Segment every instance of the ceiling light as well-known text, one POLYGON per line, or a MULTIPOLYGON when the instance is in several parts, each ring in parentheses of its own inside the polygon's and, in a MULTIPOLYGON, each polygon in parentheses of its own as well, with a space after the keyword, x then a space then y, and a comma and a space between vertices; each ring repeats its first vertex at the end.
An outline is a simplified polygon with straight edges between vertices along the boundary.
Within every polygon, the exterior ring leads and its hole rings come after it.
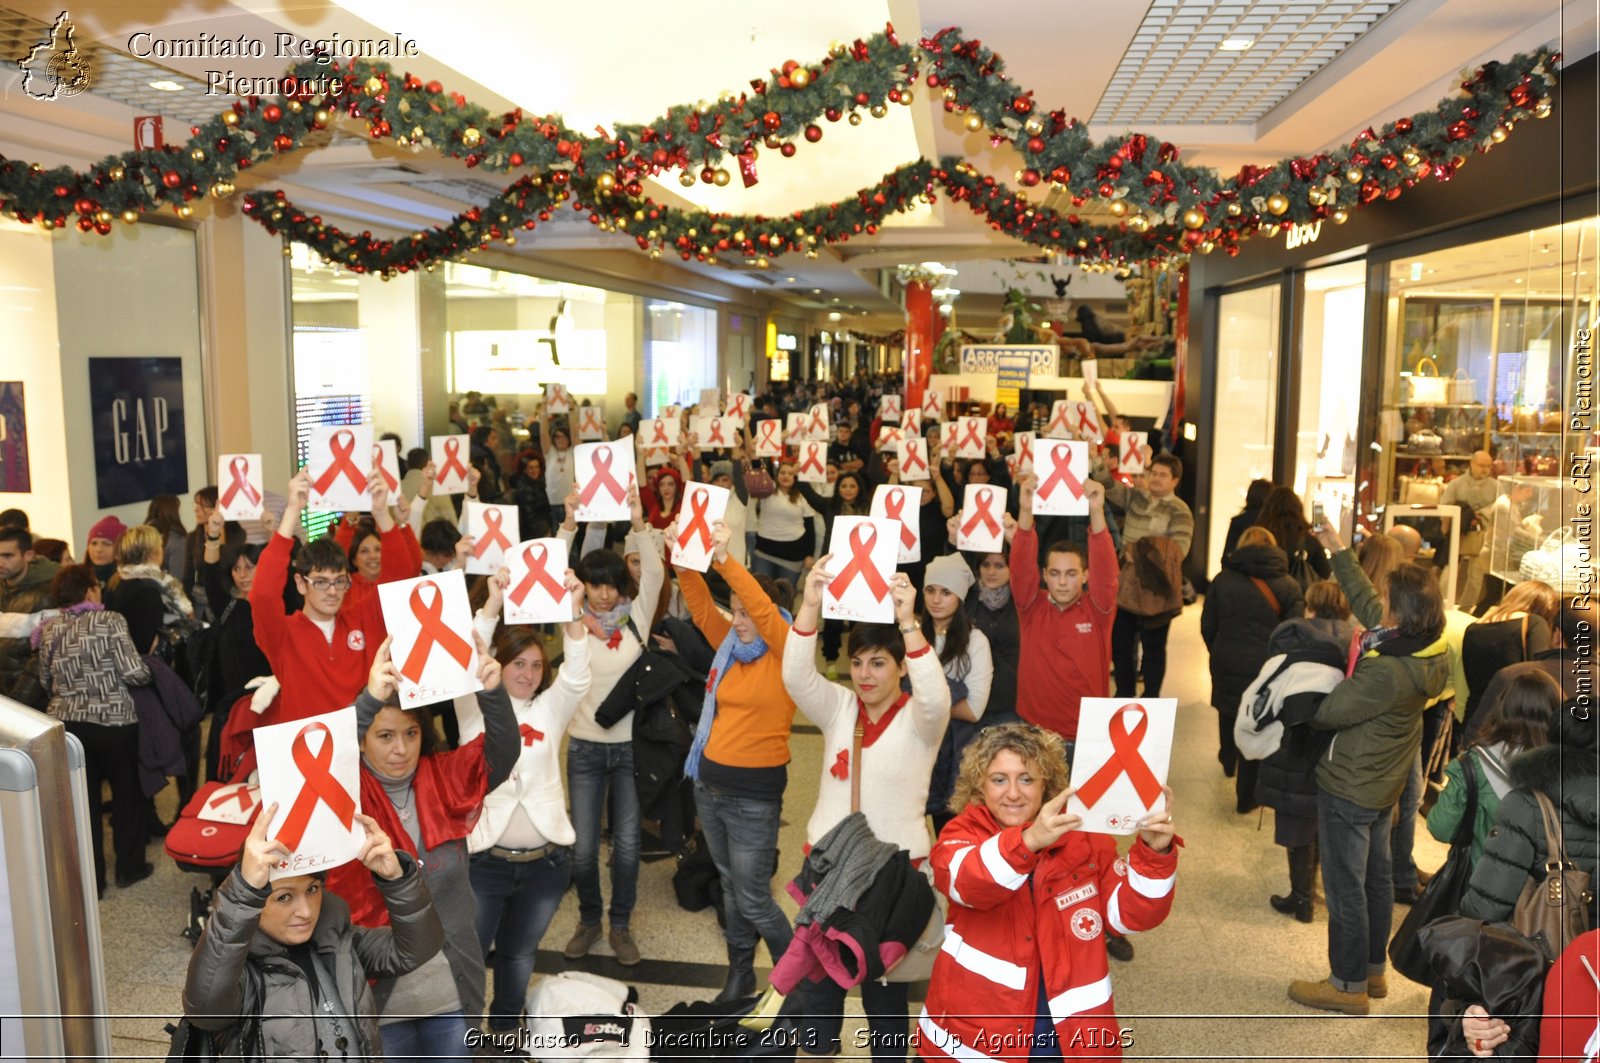
POLYGON ((793 276, 786 277, 786 282, 791 283, 795 283, 797 278, 793 276))
POLYGON ((1423 274, 1423 264, 1420 262, 1413 262, 1410 268, 1410 280, 1417 281, 1421 279, 1423 274))
POLYGON ((828 314, 828 320, 831 322, 839 322, 842 318, 842 314, 837 311, 833 311, 828 314))
POLYGON ((171 80, 157 80, 148 83, 150 88, 160 91, 167 92, 175 92, 182 91, 183 87, 181 84, 171 80))
POLYGON ((1254 38, 1246 37, 1229 37, 1220 42, 1218 46, 1219 50, 1233 52, 1242 52, 1248 50, 1254 43, 1254 38))

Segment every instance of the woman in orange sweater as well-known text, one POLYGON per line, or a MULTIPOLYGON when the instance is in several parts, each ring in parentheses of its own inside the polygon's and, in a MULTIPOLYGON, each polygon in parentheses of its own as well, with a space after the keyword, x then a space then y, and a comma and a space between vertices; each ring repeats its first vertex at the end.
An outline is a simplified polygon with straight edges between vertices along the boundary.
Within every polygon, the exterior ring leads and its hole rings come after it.
MULTIPOLYGON (((789 759, 788 737, 796 707, 782 683, 782 661, 791 618, 786 608, 794 592, 787 584, 751 574, 727 552, 731 531, 719 520, 712 525, 713 563, 731 589, 730 618, 717 609, 702 573, 678 567, 680 592, 698 628, 717 650, 707 684, 704 707, 684 771, 694 780, 697 811, 723 888, 729 973, 716 1002, 726 1003, 755 993, 754 956, 759 937, 775 962, 789 946, 793 930, 770 889, 789 759)), ((666 532, 669 543, 676 537, 676 526, 666 532)))

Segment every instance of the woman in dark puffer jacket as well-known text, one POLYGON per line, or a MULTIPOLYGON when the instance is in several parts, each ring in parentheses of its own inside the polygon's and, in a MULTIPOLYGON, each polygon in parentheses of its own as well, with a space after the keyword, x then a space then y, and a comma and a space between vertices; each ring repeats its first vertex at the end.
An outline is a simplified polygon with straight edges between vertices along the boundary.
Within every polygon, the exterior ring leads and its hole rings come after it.
POLYGON ((1212 581, 1202 608, 1201 631, 1210 652, 1213 706, 1219 711, 1220 761, 1227 776, 1239 775, 1236 784, 1237 811, 1244 813, 1258 807, 1254 796, 1256 764, 1240 760, 1233 736, 1241 695, 1252 684, 1269 655, 1268 647, 1271 635, 1281 621, 1304 613, 1303 593, 1297 580, 1287 575, 1287 557, 1264 528, 1252 527, 1243 533, 1235 550, 1224 559, 1222 571, 1212 581))

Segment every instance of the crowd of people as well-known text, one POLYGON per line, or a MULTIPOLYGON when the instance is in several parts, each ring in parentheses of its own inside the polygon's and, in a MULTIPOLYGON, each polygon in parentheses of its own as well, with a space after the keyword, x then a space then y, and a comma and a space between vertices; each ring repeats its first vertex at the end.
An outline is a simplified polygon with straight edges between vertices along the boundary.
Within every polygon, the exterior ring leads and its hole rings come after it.
MULTIPOLYGON (((427 450, 406 450, 397 492, 373 475, 371 512, 346 514, 318 539, 304 533, 311 478, 299 471, 257 525, 224 522, 213 486, 195 493, 189 530, 172 495, 152 500, 144 524, 98 520, 77 563, 67 542, 39 537, 21 511, 0 512, 0 693, 54 715, 84 744, 93 823, 109 785, 115 886, 129 888, 151 873, 147 841, 164 829, 150 798, 175 777, 185 799, 202 778, 239 779, 255 769, 250 730, 355 704, 361 743, 362 856, 325 875, 268 879, 281 849, 258 816, 237 864, 221 883, 190 968, 184 1012, 234 1051, 353 1059, 469 1057, 472 1030, 518 1031, 537 949, 568 888, 576 885, 578 926, 562 953, 580 960, 604 937, 618 963, 633 966, 651 949, 633 935, 644 822, 703 840, 720 880, 728 971, 716 1004, 759 1011, 776 996, 809 1055, 838 1052, 844 994, 859 986, 875 1059, 1100 1056, 1119 1052, 1108 959, 1133 960, 1132 934, 1159 926, 1171 909, 1178 857, 1170 788, 1139 823, 1130 848, 1084 826, 1066 807, 1082 698, 1159 698, 1195 527, 1174 453, 1148 453, 1142 474, 1119 471, 1119 435, 1132 427, 1097 390, 1086 517, 1034 516, 1035 473, 1011 448, 1014 433, 1050 427, 1049 404, 989 409, 985 457, 956 460, 930 420, 927 476, 904 477, 877 410, 895 380, 863 376, 754 396, 749 422, 724 448, 702 448, 684 408, 682 444, 647 462, 634 395, 608 434, 640 446, 626 523, 579 525, 572 421, 535 409, 531 426, 475 393, 450 408, 472 441, 466 498, 516 506, 522 539, 556 535, 568 543, 574 620, 553 629, 504 622, 508 572, 469 578, 483 691, 432 706, 401 705, 378 586, 463 565, 472 548, 455 496, 438 493, 427 450), (865 515, 883 483, 913 492, 922 559, 900 565, 890 584, 893 624, 823 619, 823 589, 842 567, 826 550, 836 518, 865 515), (802 917, 791 922, 771 887, 796 712, 820 730, 823 755, 806 832, 802 917), (824 403, 832 421, 824 481, 801 480, 794 458, 757 458, 755 425, 824 403), (691 480, 730 489, 708 572, 673 566, 668 555, 691 480), (959 497, 974 482, 1004 490, 1003 547, 983 554, 956 550, 959 497), (944 931, 915 1033, 895 966, 941 912, 944 931), (662 744, 657 711, 673 692, 682 745, 662 744), (848 926, 812 917, 817 897, 848 897, 848 926), (755 958, 764 945, 775 972, 760 1003, 755 958), (847 939, 864 963, 817 960, 847 939)), ((1411 857, 1416 820, 1447 841, 1471 823, 1473 871, 1459 914, 1504 920, 1550 859, 1538 798, 1552 802, 1568 860, 1592 876, 1597 856, 1594 723, 1574 710, 1587 682, 1569 648, 1591 639, 1600 614, 1531 580, 1476 616, 1446 609, 1435 569, 1415 562, 1414 533, 1367 534, 1354 551, 1287 486, 1254 484, 1200 609, 1218 721, 1218 759, 1242 813, 1272 807, 1289 885, 1263 902, 1299 921, 1328 920, 1328 967, 1288 986, 1288 998, 1312 1008, 1365 1015, 1384 994, 1395 904, 1414 904, 1428 878, 1411 857)), ((1479 1055, 1533 1033, 1486 998, 1448 1002, 1438 986, 1435 1024, 1479 1055)), ((97 885, 109 882, 103 843, 94 845, 97 885)))

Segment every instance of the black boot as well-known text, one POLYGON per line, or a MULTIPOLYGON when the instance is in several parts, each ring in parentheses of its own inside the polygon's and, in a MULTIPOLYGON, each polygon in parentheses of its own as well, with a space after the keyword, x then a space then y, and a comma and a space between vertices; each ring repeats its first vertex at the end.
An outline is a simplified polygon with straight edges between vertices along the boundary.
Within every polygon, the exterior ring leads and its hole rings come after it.
POLYGON ((1291 890, 1287 896, 1274 895, 1269 899, 1273 909, 1283 914, 1292 915, 1303 924, 1313 922, 1312 886, 1315 874, 1316 851, 1313 845, 1287 848, 1291 890))
POLYGON ((729 945, 727 949, 729 968, 724 987, 712 1002, 716 1004, 729 1004, 756 995, 756 981, 753 969, 755 948, 739 948, 729 945))

